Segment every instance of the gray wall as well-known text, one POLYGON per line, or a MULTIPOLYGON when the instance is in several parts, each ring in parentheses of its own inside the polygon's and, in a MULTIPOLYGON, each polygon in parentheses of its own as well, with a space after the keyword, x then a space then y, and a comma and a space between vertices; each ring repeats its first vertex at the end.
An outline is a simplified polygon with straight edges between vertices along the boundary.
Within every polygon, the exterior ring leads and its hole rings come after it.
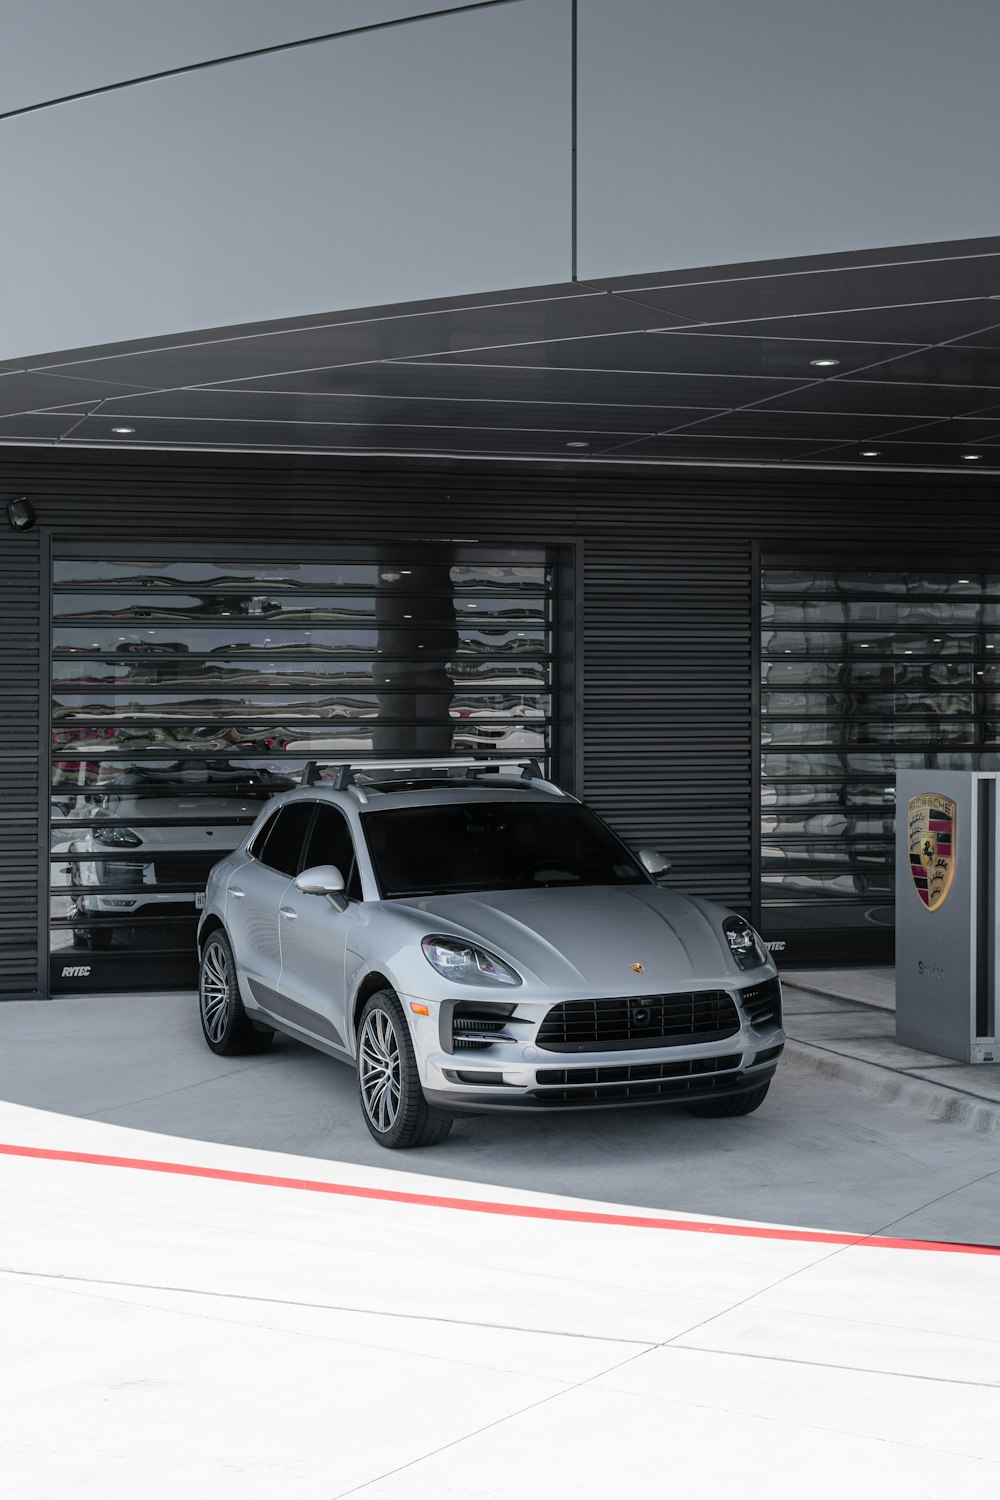
POLYGON ((990 235, 1000 231, 1000 98, 996 86, 996 62, 1000 47, 1000 7, 995 0, 612 0, 579 0, 579 271, 580 279, 990 235))
MULTIPOLYGON (((425 8, 453 13, 421 18, 419 0, 89 0, 6 0, 0 11, 0 185, 6 230, 0 242, 0 360, 191 329, 562 281, 573 275, 571 0, 502 0, 471 10, 456 0, 429 0, 425 8), (238 52, 299 42, 332 31, 333 39, 200 67, 238 52), (144 74, 188 68, 148 82, 144 74)), ((578 0, 578 275, 585 279, 998 233, 1000 102, 993 80, 1000 31, 995 0, 605 0, 578 0)))
MULTIPOLYGON (((0 359, 60 349, 268 318, 562 280, 568 275, 570 250, 570 9, 568 0, 523 0, 343 36, 317 44, 187 72, 0 120, 0 190, 6 231, 0 245, 0 359)), ((179 36, 163 39, 164 65, 217 54, 224 28, 199 27, 193 6, 185 5, 179 36)), ((301 10, 354 24, 421 8, 366 3, 269 7, 290 25, 301 10)), ((53 87, 90 86, 110 70, 86 59, 104 40, 100 34, 75 37, 84 55, 75 71, 61 65, 53 87)), ((276 26, 256 4, 224 48, 275 39, 276 26)), ((155 47, 123 55, 120 66, 149 67, 155 47)), ((44 70, 32 46, 33 93, 45 90, 44 70)), ((19 10, 22 37, 34 32, 33 1, 19 10)), ((203 0, 205 10, 234 13, 234 5, 203 0)), ((103 13, 108 0, 91 0, 89 14, 103 13)), ((9 48, 5 67, 18 71, 9 48)))

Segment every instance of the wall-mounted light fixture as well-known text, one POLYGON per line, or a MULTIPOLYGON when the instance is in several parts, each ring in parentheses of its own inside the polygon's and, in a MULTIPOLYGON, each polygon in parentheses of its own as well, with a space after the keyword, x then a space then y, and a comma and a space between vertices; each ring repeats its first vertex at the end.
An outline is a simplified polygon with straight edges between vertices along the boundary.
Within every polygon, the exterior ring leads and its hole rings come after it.
POLYGON ((26 496, 19 496, 8 503, 7 508, 8 519, 12 528, 19 531, 24 531, 32 529, 36 522, 35 512, 30 502, 26 496))

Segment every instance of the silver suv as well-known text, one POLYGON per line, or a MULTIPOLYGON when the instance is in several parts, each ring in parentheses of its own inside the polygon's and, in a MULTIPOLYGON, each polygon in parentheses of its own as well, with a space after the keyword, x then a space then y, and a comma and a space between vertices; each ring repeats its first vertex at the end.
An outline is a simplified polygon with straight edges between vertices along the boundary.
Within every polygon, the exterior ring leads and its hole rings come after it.
POLYGON ((272 800, 240 846, 212 869, 199 931, 201 1020, 207 1044, 220 1055, 263 1051, 278 1029, 356 1067, 365 1124, 379 1143, 391 1149, 433 1144, 446 1136, 456 1111, 599 1108, 644 1103, 683 1104, 699 1115, 746 1115, 762 1104, 784 1043, 778 973, 758 936, 742 916, 656 883, 670 861, 648 850, 633 854, 591 810, 543 778, 532 762, 519 775, 471 761, 442 765, 418 762, 405 766, 337 767, 329 779, 311 764, 298 788, 272 800))

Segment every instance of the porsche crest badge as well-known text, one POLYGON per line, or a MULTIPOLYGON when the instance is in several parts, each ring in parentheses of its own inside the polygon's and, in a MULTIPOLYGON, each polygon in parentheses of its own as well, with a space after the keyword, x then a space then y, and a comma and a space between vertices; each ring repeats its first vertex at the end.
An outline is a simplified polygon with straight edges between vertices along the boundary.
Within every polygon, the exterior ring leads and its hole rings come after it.
POLYGON ((951 889, 955 866, 955 830, 957 802, 939 793, 922 793, 910 799, 908 807, 908 840, 911 875, 919 898, 930 912, 938 910, 944 903, 951 889))
POLYGON ((634 962, 630 964, 631 970, 637 974, 641 974, 644 973, 644 965, 638 962, 634 962))

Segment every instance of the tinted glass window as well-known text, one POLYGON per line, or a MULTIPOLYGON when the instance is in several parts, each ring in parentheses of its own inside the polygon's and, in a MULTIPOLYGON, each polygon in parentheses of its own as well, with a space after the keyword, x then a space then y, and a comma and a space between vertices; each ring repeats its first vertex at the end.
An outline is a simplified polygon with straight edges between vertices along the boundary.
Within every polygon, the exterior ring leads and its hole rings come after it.
MULTIPOLYGON (((61 969, 91 963, 90 990, 193 982, 198 898, 212 864, 239 846, 267 799, 299 784, 305 761, 471 755, 549 758, 558 715, 553 692, 556 606, 552 561, 541 548, 497 548, 443 542, 341 546, 325 558, 310 548, 308 560, 208 548, 206 556, 182 558, 158 547, 113 559, 61 554, 53 560, 51 856, 52 983, 56 992, 80 986, 61 969)), ((351 859, 340 859, 349 897, 361 894, 351 859)), ((302 868, 294 847, 271 850, 280 866, 302 868)), ((863 683, 817 683, 819 690, 861 692, 863 683)), ((253 843, 256 858, 271 833, 270 822, 253 843)), ((798 720, 804 709, 794 701, 781 716, 798 720)), ((838 623, 833 632, 870 628, 838 623)), ((881 676, 870 689, 887 690, 881 676)))
POLYGON ((305 838, 315 805, 310 802, 294 802, 281 809, 271 824, 259 856, 263 863, 284 874, 293 876, 298 872, 305 838))
POLYGON ((441 806, 385 810, 364 815, 364 829, 382 893, 386 898, 445 892, 562 886, 648 883, 648 877, 629 852, 596 816, 578 804, 545 806, 524 803, 470 802, 441 806))
POLYGON ((329 805, 319 804, 302 867, 306 869, 323 865, 331 865, 340 870, 345 882, 345 894, 351 899, 360 899, 360 880, 355 859, 353 841, 347 820, 339 810, 329 805))
POLYGON ((253 858, 261 859, 263 850, 275 820, 276 814, 272 814, 268 819, 248 846, 248 851, 253 858))

